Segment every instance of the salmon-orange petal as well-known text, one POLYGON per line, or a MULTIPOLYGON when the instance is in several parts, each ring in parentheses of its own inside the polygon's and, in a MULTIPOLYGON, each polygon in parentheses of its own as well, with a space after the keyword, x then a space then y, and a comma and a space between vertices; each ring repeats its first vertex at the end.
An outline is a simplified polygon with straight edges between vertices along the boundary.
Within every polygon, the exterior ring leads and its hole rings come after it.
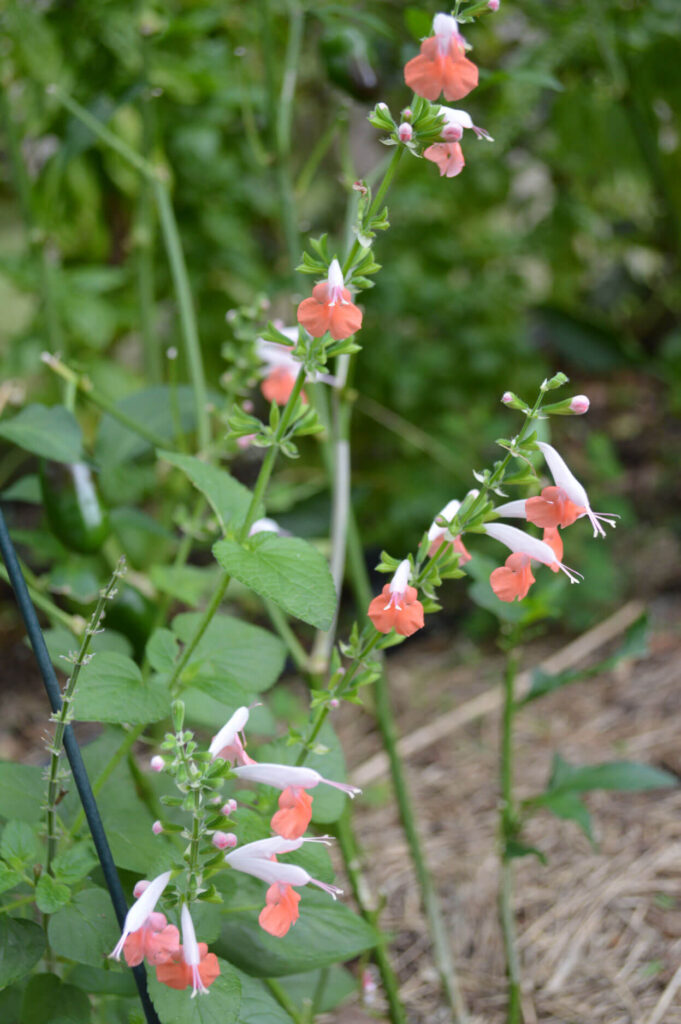
POLYGON ((288 400, 295 385, 296 380, 296 376, 284 367, 279 367, 272 370, 265 379, 261 382, 261 391, 263 395, 268 402, 274 402, 278 405, 285 405, 288 400))
POLYGON ((135 967, 142 963, 144 958, 145 940, 145 928, 143 927, 127 936, 123 949, 124 957, 129 967, 135 967))
POLYGON ((329 308, 326 304, 322 304, 315 297, 309 297, 300 303, 297 310, 297 318, 299 323, 314 337, 322 337, 328 329, 330 317, 329 308))
POLYGON ((424 627, 424 612, 422 604, 417 600, 407 604, 405 603, 396 616, 395 628, 397 633, 403 636, 408 637, 414 634, 415 632, 424 627))
POLYGON ((543 532, 543 540, 551 547, 555 554, 557 562, 561 563, 563 559, 564 550, 562 538, 557 527, 546 527, 543 532))
POLYGON ((333 339, 337 341, 345 340, 360 329, 362 325, 363 315, 360 309, 351 302, 341 302, 329 307, 330 314, 329 319, 329 330, 333 339))
POLYGON ((271 820, 271 826, 274 832, 286 839, 297 839, 303 835, 311 821, 313 797, 302 788, 289 786, 281 792, 278 803, 280 810, 275 813, 271 820))
POLYGON ((180 937, 178 928, 174 925, 168 925, 163 929, 150 935, 147 943, 146 954, 147 959, 150 964, 155 966, 167 962, 178 951, 180 944, 180 937))
POLYGON ((586 512, 585 508, 577 505, 570 500, 563 489, 555 486, 551 486, 543 489, 540 496, 527 499, 525 506, 526 517, 528 521, 542 528, 559 527, 565 528, 573 523, 586 512))
MULTIPOLYGON (((157 965, 156 970, 157 981, 173 989, 182 990, 193 985, 194 981, 192 967, 185 962, 181 945, 179 949, 174 955, 171 961, 157 965)), ((200 959, 198 970, 201 980, 206 987, 210 986, 220 974, 219 962, 215 954, 208 952, 207 943, 198 943, 200 959)))
POLYGON ((280 938, 286 935, 290 928, 295 923, 299 916, 299 909, 300 895, 289 885, 283 885, 276 883, 268 888, 266 896, 266 905, 261 912, 258 919, 261 927, 270 934, 280 938))
POLYGON ((406 84, 418 95, 429 100, 434 101, 438 99, 442 91, 443 81, 442 69, 438 67, 436 62, 422 53, 408 61, 404 69, 404 76, 406 84))
POLYGON ((394 623, 394 610, 392 606, 387 607, 391 599, 390 585, 386 584, 383 588, 380 595, 374 598, 371 602, 368 609, 368 615, 374 626, 379 632, 388 633, 393 629, 394 623))
POLYGON ((504 566, 496 569, 490 574, 490 582, 492 589, 498 598, 505 602, 511 602, 516 599, 521 600, 526 596, 531 586, 535 581, 531 571, 531 563, 529 557, 517 551, 507 559, 504 566))
POLYGON ((458 175, 466 164, 460 144, 456 143, 435 143, 424 150, 423 156, 438 165, 441 175, 450 178, 458 175))
POLYGON ((452 40, 450 53, 444 62, 443 75, 443 91, 445 98, 449 101, 458 100, 469 94, 478 84, 479 75, 477 66, 471 61, 465 57, 456 42, 452 40))

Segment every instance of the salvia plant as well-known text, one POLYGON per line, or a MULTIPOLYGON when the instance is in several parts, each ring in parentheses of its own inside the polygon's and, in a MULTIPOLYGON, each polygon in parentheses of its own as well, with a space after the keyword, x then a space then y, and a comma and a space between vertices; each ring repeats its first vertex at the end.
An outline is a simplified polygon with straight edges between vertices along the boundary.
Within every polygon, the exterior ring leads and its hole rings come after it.
MULTIPOLYGON (((450 1018, 464 1022, 468 1012, 451 954, 452 923, 444 919, 426 862, 396 740, 383 653, 423 629, 446 580, 472 580, 475 599, 499 616, 499 642, 507 656, 500 749, 499 906, 506 951, 509 1023, 521 1021, 521 965, 514 934, 513 859, 544 854, 524 841, 524 827, 531 814, 548 809, 592 832, 581 794, 595 787, 641 789, 671 784, 670 777, 645 765, 622 762, 577 767, 557 758, 546 791, 521 802, 514 793, 513 720, 517 709, 579 676, 537 677, 528 693, 515 691, 519 646, 546 612, 530 595, 536 576, 555 574, 577 588, 582 575, 570 556, 570 527, 587 519, 597 543, 618 518, 593 509, 587 491, 559 452, 572 417, 588 413, 589 398, 569 393, 561 371, 538 384, 534 395, 501 395, 510 427, 491 466, 472 466, 471 488, 437 509, 410 551, 382 554, 377 568, 387 581, 375 594, 365 567, 351 492, 350 432, 355 361, 375 277, 390 258, 388 194, 404 161, 423 160, 420 172, 450 179, 463 173, 471 140, 494 141, 457 103, 476 90, 479 70, 470 55, 480 17, 498 11, 499 0, 458 0, 453 11, 415 13, 426 34, 404 68, 404 107, 396 112, 379 100, 368 116, 387 152, 379 168, 348 186, 348 242, 330 227, 297 253, 297 226, 290 199, 291 107, 302 34, 302 9, 293 3, 277 125, 278 169, 284 227, 303 295, 284 320, 270 315, 267 297, 227 311, 222 373, 208 384, 187 264, 173 207, 171 167, 157 161, 151 135, 138 147, 94 108, 80 105, 66 81, 48 83, 45 102, 68 115, 71 135, 95 140, 103 157, 140 184, 139 231, 158 230, 174 292, 181 348, 162 351, 150 317, 155 288, 144 244, 138 268, 145 366, 154 385, 117 402, 69 353, 57 295, 58 265, 25 162, 15 106, 21 61, 6 62, 3 103, 8 156, 31 245, 30 255, 47 325, 43 367, 64 389, 60 404, 30 403, 0 422, 1 437, 39 460, 38 473, 19 478, 8 498, 42 505, 51 531, 47 573, 36 575, 17 558, 14 543, 35 546, 35 535, 12 511, 10 532, 0 512, 0 547, 53 708, 45 768, 4 762, 0 766, 0 812, 5 822, 0 843, 0 1004, 6 1021, 280 1022, 307 1022, 342 999, 355 982, 339 965, 360 957, 359 983, 366 995, 375 983, 363 968, 374 957, 393 1022, 406 1020, 378 906, 365 894, 349 806, 360 790, 345 780, 344 756, 331 722, 339 705, 369 701, 381 731, 450 1018), (333 498, 328 542, 324 549, 289 533, 269 513, 278 462, 309 458, 318 452, 333 498), (310 687, 305 715, 286 720, 286 704, 262 697, 282 673, 287 655, 310 687), (354 625, 336 628, 346 565, 358 612, 354 625), (104 729, 80 750, 73 722, 98 722, 104 729), (337 843, 351 891, 337 884, 330 848, 337 843), (273 630, 248 622, 249 613, 268 616, 273 630), (225 612, 225 599, 242 608, 239 616, 225 612), (59 686, 52 662, 67 672, 59 686), (60 590, 76 602, 52 600, 60 590), (41 631, 37 610, 51 623, 41 631)), ((158 29, 149 10, 142 31, 150 36, 158 29)), ((248 104, 244 105, 245 130, 255 131, 248 104)))

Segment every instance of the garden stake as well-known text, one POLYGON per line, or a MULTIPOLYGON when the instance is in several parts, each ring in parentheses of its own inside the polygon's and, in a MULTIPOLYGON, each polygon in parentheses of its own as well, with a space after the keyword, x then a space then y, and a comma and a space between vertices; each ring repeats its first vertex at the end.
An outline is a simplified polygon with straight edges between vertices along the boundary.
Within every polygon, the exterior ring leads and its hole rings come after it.
MULTIPOLYGON (((118 922, 122 928, 128 910, 124 894, 81 754, 72 726, 68 724, 64 731, 64 747, 90 830, 118 922)), ((62 706, 61 691, 27 587, 22 574, 2 509, 0 507, 0 553, 4 561, 53 712, 58 714, 62 706)), ((147 990, 145 967, 141 964, 133 969, 134 976, 147 1024, 160 1024, 147 990)))

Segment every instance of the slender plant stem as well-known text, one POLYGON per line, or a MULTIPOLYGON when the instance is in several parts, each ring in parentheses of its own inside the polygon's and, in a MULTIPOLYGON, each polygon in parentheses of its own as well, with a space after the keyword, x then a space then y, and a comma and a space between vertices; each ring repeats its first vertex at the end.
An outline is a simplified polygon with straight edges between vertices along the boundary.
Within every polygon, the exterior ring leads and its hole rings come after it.
POLYGON ((9 903, 0 906, 0 914, 8 913, 12 911, 35 901, 35 895, 33 894, 19 898, 18 898, 9 903))
POLYGON ((47 839, 46 872, 53 874, 52 864, 57 850, 58 837, 57 830, 57 800, 59 784, 59 767, 65 731, 71 717, 71 707, 80 672, 88 659, 88 652, 93 638, 99 630, 107 601, 113 596, 117 582, 124 570, 123 565, 119 564, 105 589, 101 592, 97 605, 83 636, 79 650, 73 662, 73 669, 61 696, 61 708, 54 714, 55 731, 50 748, 50 760, 46 807, 47 839))
MULTIPOLYGON (((140 316, 140 325, 143 348, 145 374, 149 382, 157 384, 162 381, 162 362, 160 342, 156 332, 154 264, 154 236, 153 193, 149 180, 144 176, 141 182, 137 206, 136 231, 137 257, 137 286, 140 316)), ((149 94, 142 96, 141 107, 143 134, 143 153, 146 159, 151 151, 153 131, 152 124, 151 100, 149 94)), ((144 39, 142 43, 146 67, 146 47, 144 39)))
POLYGON ((339 122, 347 117, 346 109, 341 109, 328 125, 315 144, 295 184, 295 194, 299 197, 306 195, 311 185, 317 170, 321 162, 334 141, 338 130, 339 122))
MULTIPOLYGON (((367 221, 378 213, 394 177, 403 152, 403 147, 399 146, 395 148, 394 152, 378 190, 373 199, 367 215, 367 221)), ((356 238, 352 246, 343 266, 343 274, 347 275, 357 254, 361 247, 361 242, 356 238)))
POLYGON ((301 673, 306 673, 308 669, 308 655, 291 628, 286 616, 276 604, 268 599, 264 599, 265 608, 272 624, 285 644, 296 667, 301 673))
MULTIPOLYGON (((366 883, 360 867, 360 857, 350 819, 349 807, 343 813, 333 828, 338 839, 346 870, 353 890, 353 894, 363 916, 371 923, 376 925, 379 912, 378 908, 370 906, 366 883)), ((407 1017, 399 995, 399 982, 391 964, 385 934, 377 928, 378 940, 373 952, 378 966, 389 1006, 392 1024, 406 1024, 407 1017)))
POLYGON ((161 229, 171 272, 180 318, 181 329, 194 397, 198 441, 200 449, 207 449, 210 443, 210 422, 207 405, 206 386, 195 312, 190 284, 176 220, 166 184, 162 181, 158 170, 148 161, 124 142, 63 90, 54 84, 49 90, 78 120, 91 130, 96 137, 113 149, 133 166, 150 182, 157 207, 161 229))
POLYGON ((513 909, 513 862, 507 846, 516 834, 516 811, 513 796, 513 721, 515 708, 514 699, 514 685, 518 664, 516 656, 511 652, 507 656, 504 678, 504 699, 501 742, 500 773, 501 804, 500 813, 501 871, 499 898, 500 916, 505 951, 509 993, 507 1015, 507 1024, 521 1024, 522 1018, 520 999, 521 976, 513 909))
POLYGON ((298 0, 289 0, 289 30, 276 120, 277 173, 280 195, 284 231, 291 272, 298 261, 300 254, 300 245, 298 233, 296 199, 291 170, 291 141, 293 106, 303 35, 304 11, 298 0))
POLYGON ((280 983, 272 978, 264 978, 264 982, 274 998, 296 1024, 305 1024, 304 1018, 289 995, 280 983))
MULTIPOLYGON (((122 927, 127 913, 126 901, 79 747, 71 725, 64 728, 63 744, 86 817, 119 925, 122 927)), ((53 712, 58 715, 62 703, 59 683, 49 655, 36 613, 31 601, 7 527, 2 509, 0 509, 0 552, 7 568, 16 598, 53 712)), ((145 968, 140 964, 133 971, 144 1013, 148 1024, 160 1024, 147 992, 145 968)))
POLYGON ((358 411, 390 430, 418 450, 425 453, 435 462, 448 472, 456 472, 460 467, 458 461, 452 457, 449 448, 437 438, 429 434, 394 411, 384 406, 368 396, 359 394, 356 398, 355 404, 358 411))

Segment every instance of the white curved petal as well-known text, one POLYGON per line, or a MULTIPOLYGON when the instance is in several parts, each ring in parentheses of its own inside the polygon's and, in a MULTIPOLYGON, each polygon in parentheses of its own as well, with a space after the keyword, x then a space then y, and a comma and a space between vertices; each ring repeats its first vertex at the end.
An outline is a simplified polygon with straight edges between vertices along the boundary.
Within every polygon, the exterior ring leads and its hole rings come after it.
POLYGON ((504 504, 493 509, 498 516, 505 518, 526 518, 526 499, 519 499, 504 504))
POLYGON ((590 505, 586 490, 570 471, 566 463, 555 449, 550 445, 544 442, 537 442, 537 445, 542 452, 557 486, 564 490, 570 500, 575 504, 588 509, 590 505))
POLYGON ((226 723, 212 739, 209 747, 209 751, 213 757, 216 757, 222 749, 233 744, 238 733, 242 732, 248 722, 249 714, 249 707, 242 706, 237 709, 226 723))
POLYGON ((302 766, 294 766, 272 763, 256 763, 235 768, 234 774, 245 780, 272 786, 283 790, 290 786, 306 789, 315 788, 323 778, 316 770, 302 766))
POLYGON ((198 966, 200 962, 200 953, 190 912, 187 904, 183 904, 181 911, 182 938, 183 942, 182 949, 184 961, 190 966, 198 966))
POLYGON ((408 585, 411 571, 410 563, 408 559, 404 559, 399 565, 390 582, 390 593, 396 593, 401 594, 405 592, 408 585))
POLYGON ((525 554, 543 564, 550 566, 557 564, 556 555, 549 545, 538 539, 515 527, 499 523, 489 523, 484 526, 485 533, 507 546, 511 551, 525 554))

